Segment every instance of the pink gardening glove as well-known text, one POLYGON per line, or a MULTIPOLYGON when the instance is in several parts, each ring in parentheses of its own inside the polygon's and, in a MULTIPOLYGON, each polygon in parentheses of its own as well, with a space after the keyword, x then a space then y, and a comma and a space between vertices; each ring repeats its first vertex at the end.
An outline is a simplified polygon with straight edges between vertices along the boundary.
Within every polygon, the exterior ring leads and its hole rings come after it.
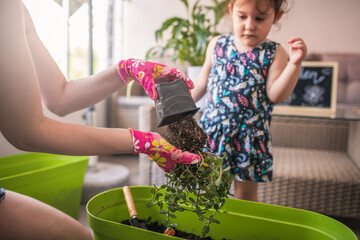
POLYGON ((126 85, 133 80, 141 84, 148 95, 154 100, 158 98, 156 89, 154 85, 163 82, 170 82, 180 78, 184 79, 189 89, 194 88, 194 85, 190 78, 175 68, 171 68, 165 65, 158 63, 150 62, 145 60, 137 59, 130 58, 130 59, 119 61, 117 69, 119 75, 126 85))
POLYGON ((169 169, 172 169, 176 167, 176 163, 187 164, 197 164, 200 160, 200 156, 186 151, 184 152, 176 148, 168 142, 157 133, 153 132, 143 132, 134 130, 129 128, 133 138, 134 154, 141 153, 147 154, 150 158, 150 159, 155 161, 157 165, 161 168, 166 172, 169 172, 169 169))

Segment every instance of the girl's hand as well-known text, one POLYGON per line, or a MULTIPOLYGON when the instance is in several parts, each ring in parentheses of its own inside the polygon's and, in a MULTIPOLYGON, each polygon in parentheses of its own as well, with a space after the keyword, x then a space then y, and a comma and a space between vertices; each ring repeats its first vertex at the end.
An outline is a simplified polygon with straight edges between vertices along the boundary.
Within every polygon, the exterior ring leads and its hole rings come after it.
POLYGON ((163 64, 151 62, 145 60, 137 59, 130 58, 130 59, 120 61, 117 68, 119 75, 126 85, 133 80, 141 84, 148 95, 154 100, 158 98, 156 89, 155 84, 162 82, 170 82, 180 78, 184 79, 189 89, 194 88, 194 85, 190 78, 176 68, 171 68, 163 64))
POLYGON ((153 132, 143 132, 135 130, 128 128, 132 135, 134 154, 141 153, 147 154, 150 158, 152 160, 156 162, 156 164, 166 172, 169 172, 169 169, 172 169, 176 167, 176 163, 187 164, 197 164, 200 160, 200 156, 186 151, 185 152, 175 147, 168 142, 157 133, 153 132))
POLYGON ((301 62, 305 57, 307 53, 307 47, 305 43, 301 38, 296 37, 291 39, 287 42, 290 44, 289 53, 289 62, 290 62, 296 65, 301 64, 301 62))

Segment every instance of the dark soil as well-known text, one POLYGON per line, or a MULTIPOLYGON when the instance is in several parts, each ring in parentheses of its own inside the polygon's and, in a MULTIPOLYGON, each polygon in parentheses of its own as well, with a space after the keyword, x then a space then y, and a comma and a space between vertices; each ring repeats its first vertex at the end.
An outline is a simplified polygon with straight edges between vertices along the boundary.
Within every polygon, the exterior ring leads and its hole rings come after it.
MULTIPOLYGON (((150 231, 151 231, 163 234, 166 229, 166 227, 156 222, 151 222, 151 221, 150 217, 148 220, 145 220, 139 219, 139 221, 141 228, 144 228, 150 231)), ((185 239, 204 240, 214 240, 210 237, 200 237, 194 234, 190 233, 188 233, 178 230, 175 229, 175 235, 173 236, 185 239)), ((123 224, 132 226, 131 225, 129 220, 124 220, 126 221, 120 222, 123 224)))
POLYGON ((204 146, 207 140, 207 136, 203 129, 198 125, 196 121, 192 116, 193 115, 189 115, 182 120, 167 125, 164 131, 163 137, 170 143, 176 147, 184 151, 195 152, 195 150, 201 150, 204 146))

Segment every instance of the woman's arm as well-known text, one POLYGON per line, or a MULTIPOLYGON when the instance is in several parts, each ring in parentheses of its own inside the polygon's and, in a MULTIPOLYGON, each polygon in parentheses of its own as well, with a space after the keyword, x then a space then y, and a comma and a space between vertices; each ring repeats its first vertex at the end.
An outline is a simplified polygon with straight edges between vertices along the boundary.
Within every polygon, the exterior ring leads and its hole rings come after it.
MULTIPOLYGON (((126 153, 133 153, 133 148, 130 131, 124 129, 109 129, 90 127, 64 123, 53 120, 48 118, 43 115, 40 92, 39 82, 25 30, 23 9, 21 1, 17 0, 2 0, 0 4, 0 47, 1 56, 0 61, 0 129, 6 139, 16 147, 22 150, 77 155, 92 155, 126 153)), ((46 61, 47 57, 42 58, 42 68, 56 70, 53 60, 46 61)), ((55 72, 56 76, 60 78, 60 74, 55 72)), ((115 70, 113 78, 117 77, 115 70)), ((44 71, 51 77, 50 72, 44 71)), ((61 80, 56 81, 60 85, 61 80)), ((117 82, 121 83, 120 78, 117 82)), ((113 74, 108 73, 110 77, 113 74)))
POLYGON ((279 103, 286 100, 290 95, 294 89, 297 83, 301 69, 301 63, 307 52, 307 48, 305 42, 300 38, 293 38, 288 41, 290 45, 289 54, 289 61, 287 61, 287 55, 283 47, 279 46, 276 51, 273 61, 270 68, 268 72, 266 89, 268 97, 271 101, 275 103, 279 103))
POLYGON ((48 51, 40 40, 28 11, 24 5, 22 5, 24 16, 25 27, 27 44, 29 47, 38 80, 40 84, 40 89, 43 102, 48 109, 59 116, 64 116, 70 113, 90 106, 104 99, 120 88, 124 86, 124 85, 117 73, 116 66, 114 66, 104 71, 86 78, 80 79, 73 81, 67 81, 48 51))

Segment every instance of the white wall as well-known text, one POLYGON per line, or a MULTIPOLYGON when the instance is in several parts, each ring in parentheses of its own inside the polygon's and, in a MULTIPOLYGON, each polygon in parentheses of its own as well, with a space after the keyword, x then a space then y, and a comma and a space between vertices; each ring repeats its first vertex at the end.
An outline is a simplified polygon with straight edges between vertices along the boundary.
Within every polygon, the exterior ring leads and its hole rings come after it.
POLYGON ((360 20, 360 0, 295 0, 293 5, 289 12, 281 20, 281 29, 278 31, 273 31, 269 38, 279 41, 284 47, 289 38, 293 36, 301 36, 306 42, 308 46, 309 52, 347 53, 360 53, 360 46, 359 42, 360 34, 360 30, 359 26, 360 20))
POLYGON ((155 45, 155 39, 154 34, 157 29, 161 27, 163 21, 168 18, 175 16, 185 16, 186 11, 181 2, 177 0, 129 0, 125 2, 124 9, 124 27, 125 25, 124 34, 124 58, 133 57, 140 58, 144 58, 147 50, 151 47, 155 45))

